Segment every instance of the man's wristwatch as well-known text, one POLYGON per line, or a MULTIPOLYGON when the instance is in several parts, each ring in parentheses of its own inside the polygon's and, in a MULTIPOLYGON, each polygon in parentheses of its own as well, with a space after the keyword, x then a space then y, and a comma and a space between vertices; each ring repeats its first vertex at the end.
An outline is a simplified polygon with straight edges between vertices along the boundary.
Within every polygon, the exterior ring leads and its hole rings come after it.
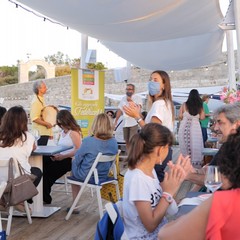
POLYGON ((166 192, 163 192, 162 196, 170 205, 172 203, 174 199, 173 199, 172 195, 166 192))

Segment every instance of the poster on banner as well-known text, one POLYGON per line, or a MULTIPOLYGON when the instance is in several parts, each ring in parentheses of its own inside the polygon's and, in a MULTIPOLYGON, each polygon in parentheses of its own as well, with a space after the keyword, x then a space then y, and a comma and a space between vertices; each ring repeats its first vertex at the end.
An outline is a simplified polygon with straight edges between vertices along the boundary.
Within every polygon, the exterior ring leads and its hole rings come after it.
POLYGON ((87 136, 92 123, 95 116, 100 113, 104 112, 104 71, 99 71, 87 69, 71 69, 71 80, 72 78, 71 89, 72 92, 71 97, 71 111, 73 115, 82 129, 83 135, 85 137, 87 136))

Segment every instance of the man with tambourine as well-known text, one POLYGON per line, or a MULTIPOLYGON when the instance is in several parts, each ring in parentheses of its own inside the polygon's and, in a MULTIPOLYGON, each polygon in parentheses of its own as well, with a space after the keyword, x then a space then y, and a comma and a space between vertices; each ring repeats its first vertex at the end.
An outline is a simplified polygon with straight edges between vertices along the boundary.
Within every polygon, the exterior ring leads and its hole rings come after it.
POLYGON ((32 130, 36 130, 39 132, 40 138, 38 141, 38 145, 47 145, 48 139, 53 137, 52 127, 55 126, 57 110, 56 107, 52 106, 45 106, 44 95, 46 93, 47 89, 46 85, 44 81, 41 80, 39 81, 34 82, 33 86, 33 90, 35 94, 35 95, 31 103, 30 112, 30 116, 32 124, 32 130), (56 113, 50 114, 49 113, 50 107, 52 110, 53 108, 56 113), (48 117, 45 115, 50 115, 50 118, 46 118, 48 117), (55 121, 51 121, 52 118, 55 121))

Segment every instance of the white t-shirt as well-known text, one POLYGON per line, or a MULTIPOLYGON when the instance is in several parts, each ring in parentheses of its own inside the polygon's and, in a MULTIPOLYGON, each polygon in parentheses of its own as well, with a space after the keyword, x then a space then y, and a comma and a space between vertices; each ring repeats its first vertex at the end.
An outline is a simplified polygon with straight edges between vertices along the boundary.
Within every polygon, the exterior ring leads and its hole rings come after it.
POLYGON ((17 159, 21 165, 26 171, 30 173, 31 165, 30 167, 29 161, 29 157, 31 154, 33 149, 33 145, 35 140, 34 136, 31 133, 27 132, 26 131, 27 140, 24 142, 23 143, 18 141, 18 143, 17 143, 11 147, 4 147, 6 148, 0 147, 0 160, 7 160, 11 158, 12 157, 15 159, 17 159))
POLYGON ((162 190, 160 186, 159 182, 154 169, 153 172, 154 178, 146 175, 139 169, 132 170, 128 170, 124 177, 124 189, 122 206, 124 225, 127 235, 129 239, 157 239, 157 235, 160 228, 162 226, 167 222, 165 216, 162 221, 156 229, 151 233, 146 230, 139 217, 137 210, 135 206, 134 201, 146 201, 150 202, 153 209, 157 206, 160 200, 162 194, 162 190))
POLYGON ((172 108, 170 102, 167 103, 163 100, 161 99, 154 102, 146 117, 145 122, 146 123, 150 123, 153 116, 157 117, 160 121, 161 120, 163 126, 168 127, 168 129, 172 132, 173 132, 173 128, 172 113, 172 108))
MULTIPOLYGON (((138 125, 135 119, 125 114, 123 110, 123 106, 127 105, 128 106, 127 96, 124 96, 121 100, 118 106, 118 108, 123 112, 124 120, 125 118, 125 123, 124 127, 130 127, 138 125)), ((137 105, 141 105, 142 107, 142 99, 139 95, 134 94, 131 98, 133 102, 137 104, 137 105)))

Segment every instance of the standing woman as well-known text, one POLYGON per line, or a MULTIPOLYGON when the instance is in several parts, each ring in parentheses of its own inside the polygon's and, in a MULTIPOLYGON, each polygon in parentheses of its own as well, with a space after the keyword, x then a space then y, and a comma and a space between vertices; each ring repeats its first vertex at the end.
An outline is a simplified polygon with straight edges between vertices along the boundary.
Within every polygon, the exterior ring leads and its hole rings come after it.
MULTIPOLYGON (((2 122, 0 128, 0 153, 1 159, 6 160, 10 159, 11 157, 17 159, 21 166, 25 169, 27 173, 31 174, 31 173, 37 176, 36 180, 34 181, 34 185, 37 186, 41 179, 42 173, 40 169, 35 167, 31 167, 29 163, 29 157, 32 152, 36 148, 35 143, 35 139, 33 135, 28 132, 27 124, 28 122, 27 115, 25 111, 22 106, 14 106, 8 110, 2 118, 2 122)), ((17 205, 17 209, 24 212, 24 205, 22 204, 17 205)), ((31 199, 27 202, 32 203, 31 199)))
POLYGON ((203 145, 203 141, 201 128, 199 120, 206 118, 204 113, 202 100, 199 95, 198 91, 196 89, 192 89, 189 94, 187 101, 183 103, 179 111, 179 118, 181 121, 178 134, 179 140, 180 151, 184 156, 189 155, 191 159, 192 163, 195 168, 201 168, 202 161, 203 157, 202 155, 203 145))
POLYGON ((50 196, 51 188, 55 181, 71 170, 72 164, 72 159, 79 148, 80 148, 82 140, 82 134, 80 126, 79 126, 71 113, 67 110, 60 110, 57 115, 57 122, 58 126, 62 129, 58 143, 58 145, 68 146, 72 146, 71 149, 52 156, 44 159, 43 164, 43 201, 48 204, 50 204, 53 198, 50 196))
MULTIPOLYGON (((35 94, 35 95, 31 103, 30 110, 30 116, 32 124, 32 129, 33 129, 37 130, 42 138, 44 136, 48 138, 53 135, 52 132, 52 124, 43 120, 41 116, 41 112, 44 107, 45 107, 45 103, 44 94, 46 93, 47 89, 46 85, 44 81, 41 80, 39 81, 34 82, 33 87, 33 91, 35 94)), ((41 138, 37 141, 40 142, 41 142, 41 138)))
MULTIPOLYGON (((169 75, 165 71, 159 70, 155 70, 157 71, 152 72, 148 86, 149 95, 148 102, 148 112, 144 121, 141 116, 140 110, 134 103, 129 106, 124 106, 123 108, 126 114, 130 116, 135 118, 138 124, 142 127, 146 124, 151 122, 154 123, 158 123, 168 128, 173 133, 174 119, 174 108, 172 98, 170 80, 169 75)), ((162 165, 157 164, 155 167, 159 180, 162 181, 164 177, 164 170, 166 166, 168 161, 172 159, 172 150, 170 147, 168 154, 162 164, 162 165)))

